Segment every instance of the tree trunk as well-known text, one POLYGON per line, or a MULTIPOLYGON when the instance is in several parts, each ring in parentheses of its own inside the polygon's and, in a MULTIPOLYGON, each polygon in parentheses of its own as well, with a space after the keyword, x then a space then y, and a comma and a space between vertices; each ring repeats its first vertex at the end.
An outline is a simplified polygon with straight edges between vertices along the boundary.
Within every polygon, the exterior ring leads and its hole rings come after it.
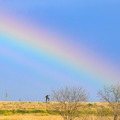
POLYGON ((112 120, 118 120, 118 116, 115 112, 114 117, 114 119, 112 120))

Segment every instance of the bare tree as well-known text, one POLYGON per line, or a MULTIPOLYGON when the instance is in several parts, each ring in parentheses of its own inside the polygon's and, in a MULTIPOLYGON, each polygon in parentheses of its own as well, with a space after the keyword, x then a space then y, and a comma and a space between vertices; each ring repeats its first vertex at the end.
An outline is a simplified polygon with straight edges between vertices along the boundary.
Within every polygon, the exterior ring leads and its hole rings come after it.
POLYGON ((80 105, 82 108, 82 106, 81 102, 86 101, 87 101, 87 95, 85 90, 81 87, 65 87, 67 88, 60 89, 56 91, 54 89, 52 92, 52 96, 54 100, 55 101, 57 102, 53 104, 53 109, 57 111, 56 112, 60 114, 64 119, 65 120, 74 120, 78 115, 78 109, 80 109, 80 105))
POLYGON ((99 90, 98 94, 101 99, 109 103, 110 107, 112 108, 114 117, 113 120, 118 120, 118 117, 120 113, 120 84, 116 84, 118 85, 112 85, 104 86, 104 89, 103 90, 99 90))

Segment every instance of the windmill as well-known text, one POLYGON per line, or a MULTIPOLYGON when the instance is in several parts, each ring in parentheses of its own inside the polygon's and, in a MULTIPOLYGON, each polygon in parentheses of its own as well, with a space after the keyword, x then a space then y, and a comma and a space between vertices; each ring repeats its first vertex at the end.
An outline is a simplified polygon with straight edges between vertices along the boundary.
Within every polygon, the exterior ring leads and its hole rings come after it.
POLYGON ((8 101, 8 96, 7 91, 5 95, 5 100, 8 101))

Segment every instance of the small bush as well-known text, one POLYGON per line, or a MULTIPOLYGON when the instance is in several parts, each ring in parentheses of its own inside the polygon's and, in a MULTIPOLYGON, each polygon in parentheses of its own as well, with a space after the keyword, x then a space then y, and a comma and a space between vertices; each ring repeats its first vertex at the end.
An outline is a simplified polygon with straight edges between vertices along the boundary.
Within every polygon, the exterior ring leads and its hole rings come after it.
POLYGON ((88 103, 87 106, 88 107, 90 107, 95 106, 91 103, 88 103))

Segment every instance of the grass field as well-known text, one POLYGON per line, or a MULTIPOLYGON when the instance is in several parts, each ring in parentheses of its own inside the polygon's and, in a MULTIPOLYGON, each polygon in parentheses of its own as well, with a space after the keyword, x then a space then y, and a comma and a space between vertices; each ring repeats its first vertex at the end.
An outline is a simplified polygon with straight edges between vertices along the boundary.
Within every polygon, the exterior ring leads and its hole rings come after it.
MULTIPOLYGON (((52 104, 56 102, 51 102, 47 103, 43 102, 0 102, 0 110, 21 110, 19 109, 26 110, 30 110, 34 109, 39 110, 46 110, 50 104, 52 104)), ((100 106, 101 105, 105 106, 109 105, 105 102, 100 103, 102 102, 86 102, 81 104, 86 105, 91 105, 89 104, 94 105, 100 106)))
POLYGON ((55 115, 56 116, 52 115, 44 116, 38 114, 36 115, 37 114, 33 115, 35 114, 29 115, 25 114, 27 115, 16 115, 4 116, 0 116, 0 120, 61 120, 63 119, 59 116, 55 115))
MULTIPOLYGON (((14 115, 10 116, 12 115, 8 116, 0 116, 0 120, 62 120, 64 119, 60 116, 54 115, 42 116, 38 114, 39 115, 33 115, 35 114, 31 115, 26 115, 28 114, 24 115, 14 115)), ((91 116, 89 117, 85 117, 87 118, 82 117, 80 118, 76 118, 76 120, 113 120, 113 118, 111 117, 99 117, 91 116)))
MULTIPOLYGON (((52 103, 35 102, 0 102, 0 120, 63 120, 62 117, 57 114, 50 112, 51 107, 47 107, 54 103, 50 102, 52 103)), ((96 105, 99 109, 99 106, 106 106, 107 109, 109 107, 107 103, 101 103, 97 102, 99 103, 82 103, 82 104, 85 109, 81 109, 80 114, 81 112, 83 117, 76 118, 78 119, 75 120, 112 120, 112 116, 111 113, 108 113, 107 110, 103 109, 105 110, 102 109, 102 111, 99 111, 99 115, 97 114, 96 113, 96 105), (85 115, 86 113, 90 113, 86 116, 85 115), (87 108, 89 109, 86 109, 87 108)))

